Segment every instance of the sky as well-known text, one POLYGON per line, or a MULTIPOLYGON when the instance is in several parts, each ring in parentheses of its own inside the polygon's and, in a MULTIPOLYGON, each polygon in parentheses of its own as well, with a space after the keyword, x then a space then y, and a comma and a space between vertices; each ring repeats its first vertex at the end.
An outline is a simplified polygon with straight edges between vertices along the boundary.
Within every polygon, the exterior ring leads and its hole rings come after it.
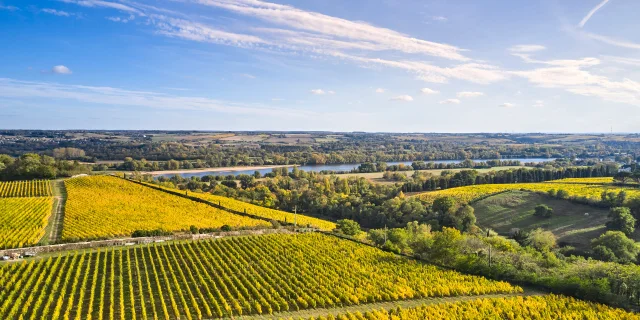
POLYGON ((410 0, 272 0, 277 2, 254 0, 0 0, 0 125, 1 129, 103 129, 335 131, 402 132, 613 132, 638 132, 640 115, 640 0, 532 0, 528 1, 410 0))

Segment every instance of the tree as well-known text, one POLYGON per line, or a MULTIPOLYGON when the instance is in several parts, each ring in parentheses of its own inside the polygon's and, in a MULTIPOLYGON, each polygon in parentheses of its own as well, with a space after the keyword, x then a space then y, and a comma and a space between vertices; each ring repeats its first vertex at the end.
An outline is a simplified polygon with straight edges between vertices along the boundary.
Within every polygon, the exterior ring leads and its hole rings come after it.
POLYGON ((540 228, 537 228, 529 233, 525 241, 526 245, 530 246, 540 251, 548 251, 556 246, 556 238, 554 234, 550 231, 546 231, 540 228))
POLYGON ((599 237, 591 241, 591 243, 594 255, 600 259, 607 261, 613 261, 623 263, 631 263, 636 261, 637 256, 640 251, 633 240, 628 238, 622 231, 608 231, 599 237), (612 253, 614 257, 610 257, 612 253))
POLYGON ((551 217, 553 213, 553 209, 546 205, 542 204, 538 205, 535 208, 534 216, 540 217, 549 218, 551 217))
POLYGON ((361 232, 360 225, 355 221, 348 219, 337 220, 337 230, 346 235, 353 236, 354 236, 361 232))
POLYGON ((224 180, 220 183, 223 185, 230 188, 235 189, 237 188, 237 182, 234 180, 224 180))
POLYGON ((438 213, 441 214, 446 214, 456 206, 456 202, 455 198, 448 196, 446 197, 442 197, 435 199, 432 205, 432 207, 433 211, 438 213))
POLYGON ((241 187, 242 189, 246 189, 250 187, 253 187, 255 183, 255 177, 250 175, 244 174, 242 174, 237 177, 240 181, 241 187))
POLYGON ((432 246, 431 244, 428 252, 415 252, 422 256, 426 256, 430 259, 439 264, 448 265, 454 261, 459 253, 461 244, 463 237, 459 230, 445 227, 441 232, 434 233, 432 246))
POLYGON ((625 207, 614 207, 616 208, 611 208, 608 216, 609 220, 606 224, 607 229, 611 230, 622 231, 625 235, 630 235, 634 232, 635 228, 636 220, 631 214, 630 209, 625 207))
POLYGON ((616 181, 618 181, 622 183, 622 184, 626 184, 627 182, 632 180, 632 174, 631 172, 623 171, 615 174, 614 179, 616 181))
POLYGON ((466 205, 459 208, 458 210, 441 215, 442 218, 440 222, 442 226, 455 228, 461 231, 467 231, 476 223, 476 218, 474 214, 474 208, 469 205, 466 205))

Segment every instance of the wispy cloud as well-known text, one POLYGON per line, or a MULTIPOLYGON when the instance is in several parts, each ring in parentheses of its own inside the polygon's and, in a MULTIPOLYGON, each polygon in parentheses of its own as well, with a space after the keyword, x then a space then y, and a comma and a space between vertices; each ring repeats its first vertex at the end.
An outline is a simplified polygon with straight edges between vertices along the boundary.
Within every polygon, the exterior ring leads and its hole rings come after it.
POLYGON ((526 71, 513 71, 512 74, 526 78, 532 83, 544 88, 559 88, 575 94, 593 97, 598 97, 604 100, 609 101, 618 102, 636 105, 640 105, 640 83, 626 78, 620 81, 611 80, 610 78, 592 73, 587 69, 601 64, 600 60, 596 58, 585 58, 574 60, 560 60, 542 61, 534 60, 526 62, 544 64, 544 67, 526 71))
POLYGON ((640 66, 640 59, 629 58, 625 57, 613 56, 603 56, 602 58, 608 61, 611 61, 617 63, 623 64, 636 66, 640 66))
POLYGON ((310 93, 314 94, 315 95, 324 95, 327 93, 322 89, 313 89, 309 91, 311 92, 310 93))
POLYGON ((240 74, 240 76, 248 79, 254 79, 258 78, 254 75, 246 73, 242 74, 240 74))
POLYGON ((468 92, 459 92, 455 95, 459 98, 472 98, 481 96, 485 96, 483 92, 470 92, 466 91, 468 92))
POLYGON ((631 42, 626 40, 617 39, 601 35, 586 32, 582 33, 587 37, 594 40, 611 45, 619 47, 627 48, 632 49, 640 49, 640 44, 638 43, 631 42))
POLYGON ((0 10, 16 11, 21 10, 17 7, 13 6, 9 5, 10 6, 5 6, 1 4, 0 5, 0 10))
POLYGON ((540 108, 544 107, 545 105, 543 100, 536 100, 534 104, 533 103, 533 107, 540 108))
POLYGON ((383 88, 378 88, 374 91, 377 93, 384 93, 386 90, 383 88))
POLYGON ((252 17, 274 24, 332 38, 344 39, 378 46, 384 50, 393 50, 408 53, 421 53, 448 59, 465 61, 469 59, 462 55, 460 48, 450 45, 412 38, 401 33, 385 28, 377 27, 366 23, 347 20, 318 13, 301 10, 291 6, 272 3, 256 0, 190 0, 193 2, 205 5, 224 9, 235 13, 252 17))
POLYGON ((99 0, 59 0, 60 2, 76 4, 85 7, 98 7, 114 9, 128 12, 137 14, 141 16, 146 16, 143 12, 137 9, 130 6, 119 3, 112 2, 99 0))
POLYGON ((0 97, 7 98, 34 99, 40 98, 72 101, 109 106, 132 106, 158 109, 193 110, 207 110, 225 113, 270 116, 276 115, 290 117, 315 117, 320 115, 315 112, 273 107, 256 104, 242 104, 201 97, 180 96, 157 92, 128 90, 111 87, 102 87, 78 85, 69 85, 56 83, 23 81, 12 79, 0 78, 0 97))
POLYGON ((127 23, 134 20, 135 19, 135 15, 132 14, 127 17, 106 17, 106 19, 114 22, 127 23))
POLYGON ((434 16, 433 15, 432 20, 440 22, 444 22, 448 21, 448 18, 447 18, 443 16, 434 16))
POLYGON ((423 88, 419 90, 421 93, 427 95, 437 94, 440 92, 429 88, 423 88))
POLYGON ((524 44, 522 45, 517 45, 513 46, 508 49, 510 52, 523 53, 527 53, 539 51, 547 49, 545 48, 547 47, 540 45, 528 44, 524 44))
POLYGON ((515 104, 506 102, 504 103, 503 103, 499 105, 500 107, 509 108, 515 107, 515 104))
POLYGON ((459 104, 462 102, 458 99, 445 99, 447 100, 443 100, 438 103, 440 104, 459 104))
POLYGON ((51 70, 52 73, 57 74, 72 74, 72 71, 67 67, 63 65, 56 65, 58 66, 54 66, 51 70))
POLYGON ((608 0, 603 0, 603 1, 589 11, 587 15, 580 21, 579 26, 580 28, 584 27, 584 26, 594 14, 606 4, 610 1, 608 0))
POLYGON ((67 17, 69 17, 76 14, 73 13, 70 13, 65 11, 57 10, 55 9, 46 8, 41 10, 41 12, 42 12, 58 16, 67 17))
POLYGON ((392 98, 389 100, 396 101, 410 102, 414 100, 412 96, 408 95, 400 95, 392 98))

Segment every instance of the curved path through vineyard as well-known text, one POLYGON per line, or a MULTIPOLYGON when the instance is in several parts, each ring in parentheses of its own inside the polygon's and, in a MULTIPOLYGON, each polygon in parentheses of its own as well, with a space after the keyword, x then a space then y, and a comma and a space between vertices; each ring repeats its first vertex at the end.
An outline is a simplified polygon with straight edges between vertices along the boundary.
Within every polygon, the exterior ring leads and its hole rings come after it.
POLYGON ((446 297, 440 297, 406 300, 372 303, 333 308, 326 308, 310 309, 292 312, 282 312, 271 315, 251 315, 236 317, 232 319, 239 320, 278 319, 307 319, 314 317, 325 316, 329 314, 337 315, 349 312, 353 313, 358 311, 362 313, 373 310, 378 310, 382 309, 389 310, 399 306, 403 309, 435 304, 474 300, 484 298, 503 298, 517 296, 547 295, 547 293, 533 289, 527 288, 523 288, 526 292, 522 294, 515 293, 513 294, 495 294, 468 296, 446 297))

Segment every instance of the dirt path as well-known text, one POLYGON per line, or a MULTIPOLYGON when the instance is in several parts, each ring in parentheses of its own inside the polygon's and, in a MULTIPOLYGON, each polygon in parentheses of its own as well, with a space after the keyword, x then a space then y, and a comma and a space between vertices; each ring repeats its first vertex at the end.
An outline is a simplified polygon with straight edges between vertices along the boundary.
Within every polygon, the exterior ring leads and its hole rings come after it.
POLYGON ((64 216, 64 210, 67 197, 67 193, 64 184, 64 180, 56 180, 53 182, 54 202, 54 207, 53 211, 52 216, 49 223, 47 235, 48 235, 48 243, 51 244, 56 243, 59 239, 61 235, 62 231, 64 216))
POLYGON ((236 320, 280 319, 307 319, 314 317, 325 316, 329 314, 336 316, 347 312, 353 313, 357 311, 362 313, 373 310, 378 310, 382 309, 389 310, 396 307, 409 308, 434 304, 473 300, 483 298, 500 298, 531 295, 542 295, 546 293, 535 291, 530 291, 526 289, 524 294, 494 294, 474 296, 443 297, 437 298, 427 298, 399 301, 381 302, 341 307, 333 308, 324 308, 312 309, 290 312, 282 312, 271 315, 251 315, 232 318, 236 320))

